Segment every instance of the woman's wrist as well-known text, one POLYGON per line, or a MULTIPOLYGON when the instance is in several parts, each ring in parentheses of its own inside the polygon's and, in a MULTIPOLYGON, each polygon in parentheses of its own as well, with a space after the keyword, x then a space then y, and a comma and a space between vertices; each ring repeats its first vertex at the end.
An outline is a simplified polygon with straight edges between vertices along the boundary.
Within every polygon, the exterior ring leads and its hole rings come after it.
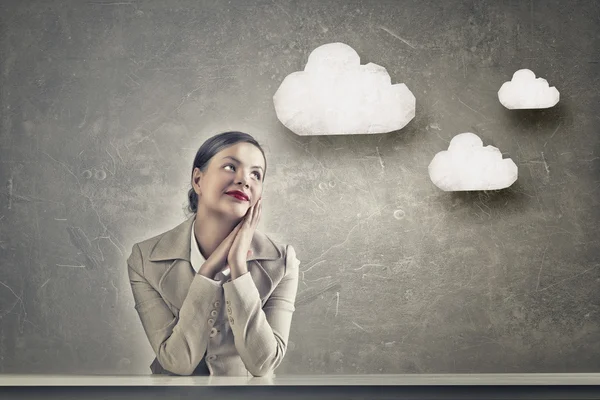
POLYGON ((216 274, 211 272, 200 270, 196 273, 199 275, 201 275, 209 279, 214 280, 214 278, 216 274))
POLYGON ((230 265, 231 275, 231 280, 233 280, 243 275, 248 271, 246 263, 242 264, 244 265, 232 264, 230 265))
POLYGON ((202 275, 210 279, 214 279, 216 275, 217 271, 210 264, 205 262, 200 268, 198 271, 198 274, 202 275))

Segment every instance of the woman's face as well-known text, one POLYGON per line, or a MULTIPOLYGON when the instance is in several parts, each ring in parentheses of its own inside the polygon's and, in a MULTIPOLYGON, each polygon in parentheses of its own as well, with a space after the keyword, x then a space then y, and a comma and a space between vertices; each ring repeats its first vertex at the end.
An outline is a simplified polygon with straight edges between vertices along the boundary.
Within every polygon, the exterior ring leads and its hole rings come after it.
POLYGON ((193 183, 194 189, 198 195, 198 211, 202 208, 206 211, 214 212, 230 218, 241 219, 250 207, 254 206, 262 195, 265 164, 262 152, 252 144, 244 142, 240 142, 226 148, 215 154, 209 162, 204 172, 195 167, 193 175, 193 183))

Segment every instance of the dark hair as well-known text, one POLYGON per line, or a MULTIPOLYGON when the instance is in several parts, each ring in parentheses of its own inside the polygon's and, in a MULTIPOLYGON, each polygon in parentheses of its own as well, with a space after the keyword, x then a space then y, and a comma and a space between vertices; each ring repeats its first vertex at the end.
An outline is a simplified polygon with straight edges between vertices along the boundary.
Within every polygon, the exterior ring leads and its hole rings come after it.
MULTIPOLYGON (((198 150, 194 159, 192 170, 192 180, 194 168, 198 168, 202 171, 205 171, 210 161, 214 155, 228 147, 241 142, 247 142, 257 147, 262 153, 265 160, 265 170, 263 173, 263 181, 266 174, 266 157, 263 149, 253 136, 244 132, 234 131, 228 131, 213 136, 205 141, 198 150)), ((192 213, 197 212, 198 198, 193 187, 188 192, 188 211, 192 213)))

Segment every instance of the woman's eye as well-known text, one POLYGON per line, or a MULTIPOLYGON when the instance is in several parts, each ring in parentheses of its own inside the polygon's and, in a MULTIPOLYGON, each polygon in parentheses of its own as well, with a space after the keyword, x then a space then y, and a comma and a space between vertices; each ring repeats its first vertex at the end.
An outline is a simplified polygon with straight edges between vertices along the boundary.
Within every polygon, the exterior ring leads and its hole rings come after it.
MULTIPOLYGON (((235 166, 232 164, 228 164, 223 167, 223 168, 227 170, 230 170, 235 171, 235 166)), ((261 176, 260 172, 256 171, 253 171, 253 172, 258 180, 261 180, 261 176)))

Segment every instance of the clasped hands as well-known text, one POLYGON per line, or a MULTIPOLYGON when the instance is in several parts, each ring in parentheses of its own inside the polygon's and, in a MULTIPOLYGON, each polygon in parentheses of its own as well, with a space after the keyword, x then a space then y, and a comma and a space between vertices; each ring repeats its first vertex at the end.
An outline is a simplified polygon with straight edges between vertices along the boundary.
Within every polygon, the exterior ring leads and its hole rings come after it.
POLYGON ((261 215, 262 207, 262 198, 257 201, 255 205, 249 208, 246 214, 238 224, 226 238, 221 243, 209 257, 200 269, 199 273, 206 276, 212 277, 229 266, 231 273, 231 279, 233 280, 247 272, 247 259, 251 254, 250 245, 261 215))

